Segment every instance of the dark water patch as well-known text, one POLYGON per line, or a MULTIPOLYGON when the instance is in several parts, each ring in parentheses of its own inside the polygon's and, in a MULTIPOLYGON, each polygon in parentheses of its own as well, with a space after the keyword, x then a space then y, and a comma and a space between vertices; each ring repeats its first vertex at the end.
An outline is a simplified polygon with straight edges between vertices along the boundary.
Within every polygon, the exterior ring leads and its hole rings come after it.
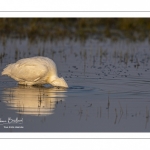
POLYGON ((78 89, 76 90, 80 89, 78 90, 82 89, 85 89, 84 86, 72 86, 68 88, 71 89, 76 89, 74 90, 78 89))
POLYGON ((76 93, 77 95, 77 93, 82 95, 83 93, 83 95, 86 94, 92 94, 93 92, 93 95, 96 89, 92 87, 80 86, 70 86, 67 91, 67 93, 68 95, 72 93, 76 93))

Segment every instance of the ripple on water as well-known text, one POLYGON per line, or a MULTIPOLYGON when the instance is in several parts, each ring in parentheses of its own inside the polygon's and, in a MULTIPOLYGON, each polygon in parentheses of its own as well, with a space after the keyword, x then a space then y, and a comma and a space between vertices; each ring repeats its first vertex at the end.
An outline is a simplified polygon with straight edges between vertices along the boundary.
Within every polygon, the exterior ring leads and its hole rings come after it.
POLYGON ((79 86, 70 86, 68 89, 68 94, 71 93, 75 93, 86 94, 90 93, 90 94, 95 92, 96 90, 97 89, 93 87, 79 86))

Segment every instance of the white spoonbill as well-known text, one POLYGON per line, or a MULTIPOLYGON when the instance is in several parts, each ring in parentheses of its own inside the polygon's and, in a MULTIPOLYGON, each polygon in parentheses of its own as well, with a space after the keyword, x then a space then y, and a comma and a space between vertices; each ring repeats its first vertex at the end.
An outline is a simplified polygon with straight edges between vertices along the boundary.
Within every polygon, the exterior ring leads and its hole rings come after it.
POLYGON ((67 88, 68 86, 66 82, 62 77, 60 79, 57 74, 57 69, 55 63, 50 59, 46 57, 39 56, 35 56, 37 57, 26 58, 18 60, 16 63, 10 64, 3 70, 2 75, 7 75, 16 80, 19 84, 28 85, 42 85, 48 83, 54 86, 63 87, 67 88))

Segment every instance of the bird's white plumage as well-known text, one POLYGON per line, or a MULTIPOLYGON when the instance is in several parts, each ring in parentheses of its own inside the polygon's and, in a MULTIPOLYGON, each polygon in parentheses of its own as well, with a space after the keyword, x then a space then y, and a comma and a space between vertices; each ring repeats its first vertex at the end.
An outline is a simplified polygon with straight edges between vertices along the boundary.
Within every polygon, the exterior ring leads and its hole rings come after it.
POLYGON ((10 64, 3 70, 2 75, 7 75, 19 82, 19 84, 31 85, 40 84, 44 84, 48 83, 54 85, 52 86, 68 87, 68 86, 64 79, 57 76, 57 69, 55 63, 50 59, 46 57, 38 56, 37 57, 27 58, 22 59, 16 62, 17 63, 10 64))

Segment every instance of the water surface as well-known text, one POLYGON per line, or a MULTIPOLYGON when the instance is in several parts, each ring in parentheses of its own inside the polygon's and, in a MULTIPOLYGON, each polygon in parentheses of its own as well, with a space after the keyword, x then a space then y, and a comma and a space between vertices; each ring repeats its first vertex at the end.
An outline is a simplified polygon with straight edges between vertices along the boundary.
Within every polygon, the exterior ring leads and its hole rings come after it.
POLYGON ((150 91, 150 80, 149 76, 150 72, 150 45, 148 41, 140 42, 131 42, 127 40, 119 40, 115 42, 110 40, 100 41, 97 39, 88 39, 85 41, 71 40, 67 39, 56 41, 49 40, 45 41, 38 40, 35 42, 31 42, 27 38, 23 39, 7 39, 7 43, 0 43, 0 73, 7 64, 12 63, 22 58, 30 57, 39 55, 48 57, 54 60, 57 66, 59 76, 61 76, 67 81, 69 88, 65 90, 52 87, 48 85, 41 87, 18 86, 16 81, 6 76, 0 76, 0 131, 3 132, 146 132, 150 131, 149 115, 150 105, 150 91), (18 123, 13 123, 13 120, 18 120, 18 123))

